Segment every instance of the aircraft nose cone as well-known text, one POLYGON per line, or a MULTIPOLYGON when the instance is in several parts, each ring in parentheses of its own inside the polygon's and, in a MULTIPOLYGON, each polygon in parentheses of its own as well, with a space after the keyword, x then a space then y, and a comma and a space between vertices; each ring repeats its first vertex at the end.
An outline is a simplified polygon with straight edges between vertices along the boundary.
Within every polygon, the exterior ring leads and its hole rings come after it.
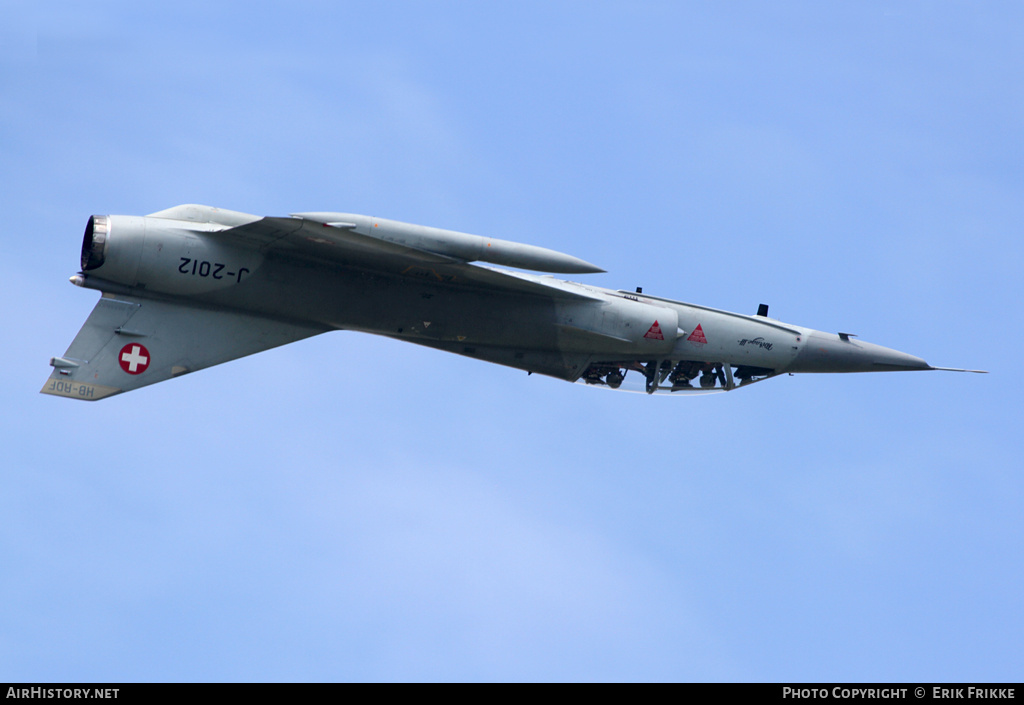
POLYGON ((932 368, 922 358, 878 345, 826 333, 814 332, 808 338, 794 361, 789 371, 794 372, 821 372, 826 373, 851 372, 927 370, 932 368))

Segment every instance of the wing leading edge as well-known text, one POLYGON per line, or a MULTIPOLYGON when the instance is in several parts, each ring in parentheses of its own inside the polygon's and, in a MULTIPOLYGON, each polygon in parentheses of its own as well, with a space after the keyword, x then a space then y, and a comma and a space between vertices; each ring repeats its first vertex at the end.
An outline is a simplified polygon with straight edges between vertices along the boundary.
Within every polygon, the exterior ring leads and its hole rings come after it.
POLYGON ((286 258, 339 265, 491 291, 517 293, 549 298, 578 300, 592 298, 580 288, 567 287, 552 278, 470 264, 476 261, 546 272, 600 272, 604 270, 573 256, 540 247, 367 216, 344 213, 298 213, 290 217, 264 217, 194 204, 185 204, 154 213, 147 217, 197 224, 194 231, 202 236, 231 243, 241 248, 286 258))
MULTIPOLYGON (((219 231, 216 236, 268 253, 318 262, 327 262, 405 276, 422 278, 434 282, 553 298, 582 300, 592 298, 584 290, 574 289, 551 277, 503 270, 472 264, 456 256, 412 247, 408 244, 370 236, 353 228, 339 227, 299 217, 266 217, 256 221, 219 231)), ((349 219, 369 219, 364 216, 347 215, 349 219)), ((544 250, 574 260, 571 256, 544 250)))
POLYGON ((323 329, 301 326, 230 311, 215 310, 138 298, 103 295, 63 357, 50 360, 54 369, 40 393, 94 401, 319 334, 323 329))

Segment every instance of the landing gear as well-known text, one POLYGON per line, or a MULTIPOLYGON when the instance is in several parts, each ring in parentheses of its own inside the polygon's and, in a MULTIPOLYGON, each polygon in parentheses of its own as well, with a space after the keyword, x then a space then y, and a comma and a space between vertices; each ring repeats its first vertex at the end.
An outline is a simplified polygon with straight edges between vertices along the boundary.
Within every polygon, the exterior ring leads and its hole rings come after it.
POLYGON ((591 385, 607 387, 613 389, 625 388, 634 391, 642 391, 649 394, 677 392, 681 395, 725 391, 748 385, 777 375, 772 369, 740 365, 733 365, 724 362, 695 360, 661 359, 634 360, 623 359, 619 360, 596 362, 587 367, 579 380, 591 385), (628 375, 633 382, 624 384, 628 375), (630 370, 636 374, 629 376, 630 370))
POLYGON ((598 385, 606 385, 613 389, 618 389, 621 385, 624 379, 624 374, 619 367, 608 365, 592 365, 583 373, 583 379, 587 384, 598 385))
POLYGON ((691 381, 697 377, 700 371, 700 363, 689 361, 680 361, 670 373, 669 378, 672 384, 672 391, 677 391, 685 389, 693 389, 691 381))

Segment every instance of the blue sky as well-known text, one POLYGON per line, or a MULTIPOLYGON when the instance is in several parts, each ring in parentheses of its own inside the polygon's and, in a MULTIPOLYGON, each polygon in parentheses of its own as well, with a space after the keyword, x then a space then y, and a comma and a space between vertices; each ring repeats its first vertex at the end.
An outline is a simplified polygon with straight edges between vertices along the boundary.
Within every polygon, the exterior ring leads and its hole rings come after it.
POLYGON ((1017 3, 514 3, 179 3, 161 10, 130 2, 9 4, 0 34, 0 199, 7 222, 0 276, 5 285, 0 550, 0 681, 247 680, 519 680, 1020 681, 1024 529, 1019 365, 1024 165, 1024 12, 1017 3), (850 332, 941 365, 988 368, 990 376, 931 373, 788 377, 717 397, 674 399, 600 391, 360 334, 332 333, 92 405, 39 395, 50 356, 63 354, 97 298, 69 285, 89 214, 144 214, 189 201, 271 216, 300 211, 345 210, 522 241, 571 253, 609 269, 585 280, 750 313, 763 301, 784 322, 850 332))

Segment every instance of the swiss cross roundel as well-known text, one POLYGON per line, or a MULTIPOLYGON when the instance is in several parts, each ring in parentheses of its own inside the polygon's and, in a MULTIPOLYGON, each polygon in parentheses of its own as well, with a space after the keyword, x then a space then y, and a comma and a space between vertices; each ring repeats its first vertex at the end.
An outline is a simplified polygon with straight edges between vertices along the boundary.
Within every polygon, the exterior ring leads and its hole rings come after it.
POLYGON ((118 355, 118 359, 120 366, 126 373, 134 375, 144 372, 148 367, 150 363, 150 354, 146 347, 140 344, 134 343, 129 343, 122 348, 118 355))

